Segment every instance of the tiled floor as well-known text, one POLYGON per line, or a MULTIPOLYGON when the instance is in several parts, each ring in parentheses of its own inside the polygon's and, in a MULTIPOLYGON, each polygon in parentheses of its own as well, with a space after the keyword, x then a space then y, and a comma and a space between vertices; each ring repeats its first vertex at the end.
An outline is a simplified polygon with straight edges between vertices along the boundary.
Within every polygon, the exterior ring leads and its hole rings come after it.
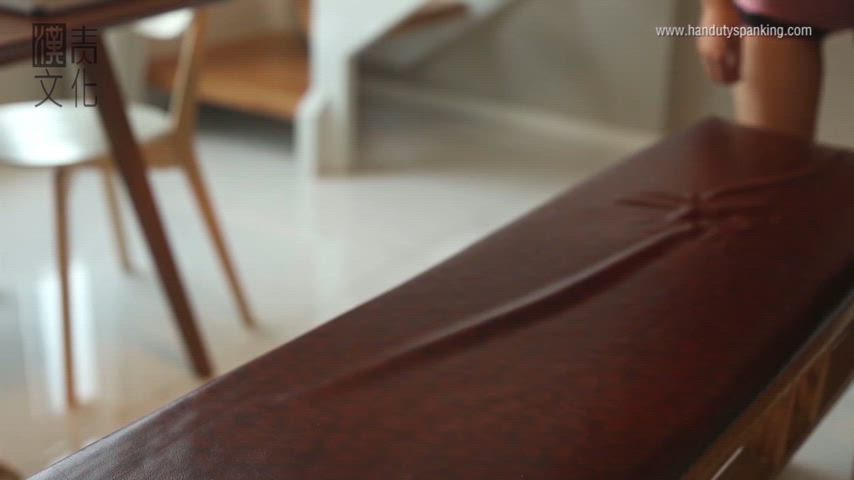
MULTIPOLYGON (((243 330, 183 180, 175 171, 155 174, 155 185, 191 296, 219 371, 230 370, 426 268, 622 156, 612 148, 585 144, 571 135, 560 137, 383 102, 372 106, 366 136, 369 167, 356 176, 312 182, 301 176, 289 155, 289 134, 283 125, 220 112, 207 112, 200 143, 200 154, 261 327, 256 333, 243 330)), ((98 180, 91 172, 79 175, 73 189, 74 267, 78 365, 85 406, 71 413, 63 406, 51 204, 48 178, 45 173, 2 170, 0 178, 0 340, 0 458, 28 474, 174 399, 200 383, 189 373, 166 306, 136 230, 133 235, 137 272, 128 276, 121 271, 111 242, 98 180)), ((854 444, 854 395, 848 396, 786 474, 785 479, 845 480, 854 444)))

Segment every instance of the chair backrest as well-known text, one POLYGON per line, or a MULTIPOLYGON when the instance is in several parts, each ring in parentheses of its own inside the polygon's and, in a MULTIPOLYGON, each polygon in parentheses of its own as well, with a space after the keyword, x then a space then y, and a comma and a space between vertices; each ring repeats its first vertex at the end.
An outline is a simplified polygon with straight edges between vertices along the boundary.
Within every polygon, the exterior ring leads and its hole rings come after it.
POLYGON ((190 26, 194 17, 194 12, 190 9, 183 9, 176 11, 170 12, 144 19, 136 22, 132 28, 138 34, 144 37, 155 40, 169 40, 174 39, 184 34, 190 26))
POLYGON ((174 39, 184 35, 180 48, 170 104, 170 110, 176 130, 181 134, 190 135, 195 131, 198 111, 197 98, 199 71, 204 60, 204 47, 207 23, 207 13, 202 10, 185 9, 152 17, 135 23, 133 29, 140 35, 148 39, 162 41, 174 39))

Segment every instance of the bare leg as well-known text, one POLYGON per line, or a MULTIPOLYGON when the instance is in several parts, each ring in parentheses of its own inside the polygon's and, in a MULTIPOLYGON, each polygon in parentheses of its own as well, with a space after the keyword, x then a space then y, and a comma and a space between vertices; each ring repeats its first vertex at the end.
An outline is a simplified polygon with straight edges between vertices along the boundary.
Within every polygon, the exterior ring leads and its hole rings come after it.
POLYGON ((818 104, 820 98, 823 73, 821 43, 813 40, 803 39, 780 39, 772 37, 748 37, 743 39, 742 67, 741 80, 734 89, 736 117, 739 124, 791 134, 811 140, 815 134, 818 104))

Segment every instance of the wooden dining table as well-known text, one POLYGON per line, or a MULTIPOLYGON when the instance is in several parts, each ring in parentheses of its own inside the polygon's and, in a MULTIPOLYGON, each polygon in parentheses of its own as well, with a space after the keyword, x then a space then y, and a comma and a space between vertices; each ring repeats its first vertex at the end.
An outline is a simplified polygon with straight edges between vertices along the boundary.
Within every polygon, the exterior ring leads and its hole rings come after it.
MULTIPOLYGON (((186 346, 194 371, 200 376, 210 376, 213 370, 171 248, 147 175, 147 169, 139 145, 133 135, 124 107, 125 103, 108 50, 104 46, 102 38, 105 29, 158 14, 211 2, 215 0, 124 0, 102 1, 59 14, 32 16, 0 11, 0 66, 28 59, 32 55, 33 23, 48 23, 65 24, 67 32, 84 27, 96 31, 98 59, 87 71, 92 75, 94 94, 98 100, 97 105, 113 153, 112 157, 125 184, 158 272, 161 283, 172 309, 177 326, 186 346)), ((14 478, 14 474, 0 465, 0 479, 14 478)))
POLYGON ((33 46, 33 23, 65 24, 66 30, 70 32, 84 27, 92 31, 96 37, 97 61, 87 67, 87 71, 91 76, 93 93, 97 99, 97 106, 116 166, 127 188, 133 207, 138 218, 176 322, 185 344, 195 372, 202 377, 211 375, 212 367, 202 339, 170 246, 156 202, 153 196, 141 150, 131 130, 124 106, 125 102, 108 49, 103 44, 102 35, 107 28, 158 14, 211 2, 212 0, 102 0, 88 6, 76 8, 63 13, 33 16, 0 11, 0 66, 31 58, 33 46))

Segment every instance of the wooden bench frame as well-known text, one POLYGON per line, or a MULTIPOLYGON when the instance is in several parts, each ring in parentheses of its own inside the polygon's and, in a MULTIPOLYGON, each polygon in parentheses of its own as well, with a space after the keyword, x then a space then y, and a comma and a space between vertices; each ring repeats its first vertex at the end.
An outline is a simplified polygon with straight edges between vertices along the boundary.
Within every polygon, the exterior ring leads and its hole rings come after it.
POLYGON ((743 480, 770 479, 779 474, 821 420, 849 386, 854 370, 854 294, 851 294, 814 335, 780 374, 759 397, 701 457, 683 478, 687 480, 743 480))

